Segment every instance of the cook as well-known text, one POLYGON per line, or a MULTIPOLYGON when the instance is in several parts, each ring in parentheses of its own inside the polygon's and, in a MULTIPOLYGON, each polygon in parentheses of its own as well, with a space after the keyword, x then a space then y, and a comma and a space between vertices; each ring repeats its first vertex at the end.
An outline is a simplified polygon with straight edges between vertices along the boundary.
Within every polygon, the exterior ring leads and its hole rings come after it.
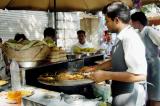
POLYGON ((112 60, 109 62, 104 63, 93 67, 82 68, 81 71, 90 70, 98 70, 91 74, 91 78, 97 82, 101 82, 107 80, 112 80, 111 88, 112 92, 113 101, 112 102, 112 106, 143 106, 145 103, 145 83, 141 82, 146 80, 147 72, 147 64, 145 56, 145 48, 143 43, 139 36, 135 31, 129 24, 130 18, 130 11, 128 7, 124 4, 121 2, 112 2, 103 8, 103 12, 105 16, 106 22, 106 24, 108 28, 111 32, 117 33, 117 39, 115 45, 113 46, 112 53, 112 60), (112 71, 104 71, 101 69, 110 69, 112 67, 112 71))

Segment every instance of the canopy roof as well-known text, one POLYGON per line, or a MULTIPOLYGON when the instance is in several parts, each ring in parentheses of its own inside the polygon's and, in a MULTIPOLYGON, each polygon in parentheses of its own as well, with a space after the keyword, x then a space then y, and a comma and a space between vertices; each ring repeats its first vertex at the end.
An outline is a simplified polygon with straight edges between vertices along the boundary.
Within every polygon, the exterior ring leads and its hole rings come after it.
MULTIPOLYGON (((51 11, 96 11, 102 9, 104 6, 114 0, 0 0, 0 9, 6 9, 4 8, 11 10, 37 10, 46 11, 50 10, 51 11), (56 5, 54 4, 55 2, 56 4, 56 5)), ((127 3, 131 8, 132 4, 132 0, 120 0, 125 3, 127 3)))
POLYGON ((160 4, 160 0, 141 0, 141 4, 144 5, 152 3, 159 4, 160 4))

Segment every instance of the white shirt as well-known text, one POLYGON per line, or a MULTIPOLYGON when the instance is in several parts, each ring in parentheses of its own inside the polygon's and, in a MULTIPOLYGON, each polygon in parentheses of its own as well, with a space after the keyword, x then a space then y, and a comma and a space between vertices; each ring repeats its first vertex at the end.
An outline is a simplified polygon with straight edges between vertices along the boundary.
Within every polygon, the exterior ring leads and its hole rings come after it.
POLYGON ((109 54, 110 55, 112 49, 113 43, 111 42, 103 42, 100 46, 101 49, 104 49, 104 51, 102 51, 102 55, 103 53, 106 58, 109 54))
POLYGON ((160 47, 160 31, 157 30, 149 26, 145 26, 141 32, 140 31, 140 36, 143 38, 144 37, 147 32, 150 38, 154 44, 160 47))
POLYGON ((72 48, 72 52, 74 47, 85 48, 93 48, 93 45, 90 43, 86 41, 84 44, 80 44, 79 42, 73 45, 72 48))
POLYGON ((128 72, 135 74, 142 74, 147 75, 147 64, 145 56, 145 47, 141 39, 138 34, 139 33, 136 33, 134 29, 129 25, 130 26, 128 26, 121 31, 117 36, 117 38, 121 40, 123 45, 124 53, 125 57, 125 61, 128 68, 127 71, 128 72))

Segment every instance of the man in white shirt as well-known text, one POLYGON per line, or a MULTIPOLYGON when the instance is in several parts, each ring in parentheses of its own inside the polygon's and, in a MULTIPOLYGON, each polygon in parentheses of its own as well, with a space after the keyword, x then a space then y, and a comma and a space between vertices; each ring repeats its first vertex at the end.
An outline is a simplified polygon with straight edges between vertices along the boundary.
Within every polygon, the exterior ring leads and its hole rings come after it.
POLYGON ((89 71, 90 70, 98 70, 92 73, 90 77, 90 78, 97 82, 101 82, 107 80, 112 80, 111 88, 112 92, 113 101, 112 102, 112 106, 143 106, 145 103, 145 87, 139 82, 147 80, 146 79, 147 73, 147 64, 145 56, 145 48, 143 43, 139 36, 135 31, 129 24, 130 18, 130 11, 128 7, 121 2, 113 2, 104 7, 103 12, 105 16, 106 20, 106 24, 108 28, 111 32, 113 32, 117 33, 117 39, 113 48, 112 53, 112 61, 108 62, 89 68, 80 69, 83 71, 85 70, 89 71), (111 71, 102 71, 105 70, 109 70, 107 69, 111 69, 111 71))
POLYGON ((105 59, 106 57, 110 57, 112 48, 113 47, 113 43, 111 33, 110 35, 108 31, 105 31, 103 36, 103 40, 100 46, 101 50, 102 49, 101 53, 104 54, 105 59))
POLYGON ((160 73, 160 60, 158 47, 160 47, 160 31, 157 30, 150 26, 147 26, 148 22, 147 18, 143 12, 135 12, 135 13, 131 15, 132 24, 134 28, 139 29, 140 33, 140 36, 144 43, 146 47, 146 55, 148 66, 148 72, 147 81, 150 83, 152 83, 152 85, 149 84, 147 87, 148 93, 148 98, 150 103, 147 104, 151 104, 148 106, 160 106, 160 73))
POLYGON ((86 40, 86 38, 85 31, 81 30, 77 31, 77 34, 78 42, 72 46, 72 52, 74 52, 74 48, 76 47, 81 48, 93 48, 93 45, 86 40))

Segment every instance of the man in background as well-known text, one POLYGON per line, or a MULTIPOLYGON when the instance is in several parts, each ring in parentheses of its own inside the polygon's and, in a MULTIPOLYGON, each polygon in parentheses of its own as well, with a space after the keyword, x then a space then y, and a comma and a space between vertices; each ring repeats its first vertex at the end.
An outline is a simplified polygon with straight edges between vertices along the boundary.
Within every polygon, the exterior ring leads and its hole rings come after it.
POLYGON ((100 46, 100 50, 103 55, 104 53, 104 56, 105 58, 110 56, 111 55, 112 45, 113 47, 112 37, 110 33, 108 33, 110 32, 106 30, 105 32, 104 30, 103 40, 100 46), (101 51, 101 49, 102 49, 102 50, 101 51))
POLYGON ((148 72, 147 81, 150 83, 152 83, 152 85, 148 84, 147 88, 148 90, 148 97, 150 104, 149 106, 160 106, 160 59, 158 51, 158 47, 160 47, 160 31, 157 30, 150 26, 147 26, 148 22, 147 18, 143 12, 135 12, 135 13, 131 15, 132 26, 136 29, 139 29, 140 33, 141 34, 139 34, 144 43, 146 47, 146 55, 148 67, 148 72))
POLYGON ((44 38, 46 39, 50 38, 56 43, 57 43, 57 39, 56 30, 51 27, 47 27, 49 28, 45 28, 44 33, 44 38))
POLYGON ((81 30, 77 31, 77 34, 78 42, 72 46, 72 52, 74 52, 74 50, 76 47, 84 49, 85 48, 93 48, 93 45, 86 40, 86 35, 84 30, 81 30))
POLYGON ((28 40, 26 36, 23 34, 21 34, 17 33, 14 38, 14 40, 16 40, 18 42, 25 41, 23 40, 28 40))
POLYGON ((5 79, 6 77, 6 64, 5 63, 3 54, 2 49, 2 38, 0 38, 0 79, 5 79))

